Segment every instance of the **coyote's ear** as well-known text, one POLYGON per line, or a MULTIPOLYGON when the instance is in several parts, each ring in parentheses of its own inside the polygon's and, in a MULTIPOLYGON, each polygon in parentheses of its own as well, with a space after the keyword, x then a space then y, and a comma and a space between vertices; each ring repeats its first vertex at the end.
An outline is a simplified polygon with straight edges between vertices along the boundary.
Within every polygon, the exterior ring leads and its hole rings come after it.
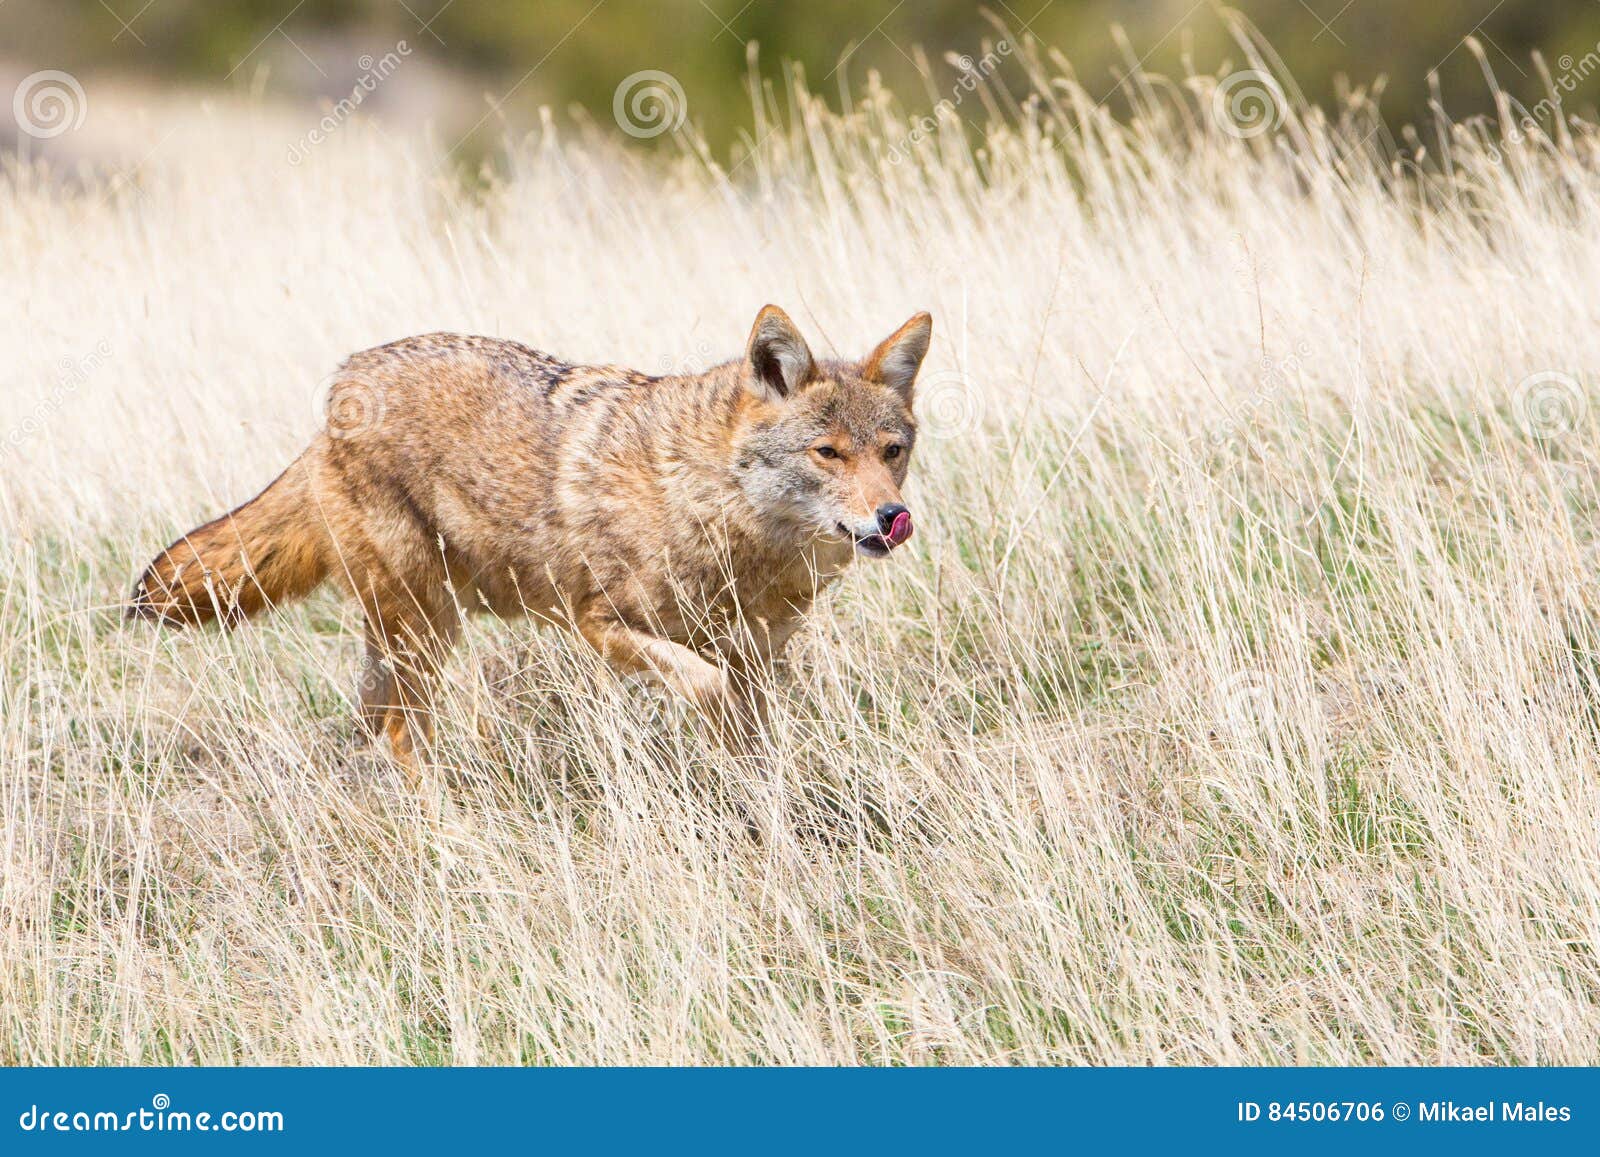
POLYGON ((909 403, 915 378, 929 348, 931 336, 932 319, 929 313, 921 312, 910 319, 892 335, 877 346, 863 363, 863 375, 867 380, 881 383, 898 393, 909 403))
POLYGON ((748 341, 747 354, 753 386, 758 392, 774 399, 784 399, 799 391, 814 375, 814 362, 809 348, 789 317, 778 306, 766 305, 757 316, 748 341))

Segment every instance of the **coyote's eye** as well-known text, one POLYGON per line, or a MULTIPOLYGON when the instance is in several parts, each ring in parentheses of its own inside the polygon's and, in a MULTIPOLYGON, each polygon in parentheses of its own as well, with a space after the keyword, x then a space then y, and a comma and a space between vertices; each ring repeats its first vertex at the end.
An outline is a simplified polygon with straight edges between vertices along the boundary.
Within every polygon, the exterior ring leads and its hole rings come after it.
POLYGON ((812 448, 817 455, 825 460, 833 460, 840 457, 838 451, 833 447, 829 445, 820 445, 812 448))
POLYGON ((902 454, 904 447, 899 444, 890 444, 883 450, 885 460, 892 460, 897 458, 902 454))

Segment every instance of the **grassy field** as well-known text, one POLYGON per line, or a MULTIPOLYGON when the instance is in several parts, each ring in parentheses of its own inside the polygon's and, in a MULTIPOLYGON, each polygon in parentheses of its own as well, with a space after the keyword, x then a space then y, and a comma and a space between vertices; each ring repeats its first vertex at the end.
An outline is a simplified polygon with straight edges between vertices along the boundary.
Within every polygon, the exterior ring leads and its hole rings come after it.
POLYGON ((968 93, 937 122, 910 122, 879 92, 839 120, 805 98, 756 111, 749 148, 719 167, 692 147, 640 152, 612 129, 551 128, 516 142, 486 179, 463 181, 445 152, 353 121, 288 163, 307 125, 248 106, 167 110, 180 134, 115 175, 8 168, 0 182, 0 873, 0 1061, 7 1063, 1591 1063, 1600 1060, 1600 599, 1595 375, 1600 362, 1600 140, 1454 125, 1415 164, 1356 102, 1337 124, 1305 112, 1262 79, 1137 84, 1138 123, 1117 125, 1069 81, 1044 77, 1030 107, 968 93), (785 306, 823 353, 857 354, 919 307, 936 315, 910 497, 921 533, 887 564, 861 566, 831 595, 793 649, 767 786, 710 747, 671 702, 615 679, 565 637, 480 619, 453 660, 430 802, 352 732, 356 613, 327 594, 232 634, 159 632, 118 615, 139 566, 176 533, 256 492, 317 428, 319 392, 346 353, 415 332, 458 328, 660 373, 732 357, 765 301, 785 306), (755 844, 720 799, 735 789, 761 794, 784 819, 778 838, 755 844))

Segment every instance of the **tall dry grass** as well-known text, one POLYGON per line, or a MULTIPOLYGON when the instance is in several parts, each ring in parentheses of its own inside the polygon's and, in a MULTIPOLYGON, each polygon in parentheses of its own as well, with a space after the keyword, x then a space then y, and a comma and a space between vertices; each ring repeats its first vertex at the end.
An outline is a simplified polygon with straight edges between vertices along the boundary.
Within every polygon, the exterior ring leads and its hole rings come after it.
POLYGON ((1260 136, 1230 132, 1212 80, 1129 82, 1136 120, 1118 123, 1064 73, 1018 50, 1010 64, 1036 73, 1031 104, 975 91, 928 131, 875 91, 839 119, 798 91, 765 102, 736 166, 690 146, 663 160, 618 147, 611 132, 546 129, 514 144, 494 180, 463 184, 439 152, 352 121, 295 167, 283 152, 304 128, 258 109, 184 109, 185 133, 119 177, 10 168, 0 183, 0 434, 0 593, 0 1061, 24 1063, 1026 1063, 1595 1062, 1600 1041, 1600 753, 1595 373, 1600 364, 1600 184, 1596 140, 1445 124, 1420 162, 1385 135, 1359 99, 1335 122, 1286 101, 1260 136), (352 609, 325 596, 234 633, 162 633, 121 623, 116 607, 141 562, 175 533, 255 492, 315 429, 318 388, 345 353, 414 332, 448 328, 509 336, 567 355, 662 371, 730 356, 766 300, 785 305, 824 350, 856 354, 918 307, 936 314, 912 493, 922 531, 908 550, 841 583, 796 644, 773 734, 775 838, 755 844, 721 799, 750 773, 711 751, 671 704, 615 680, 563 637, 480 621, 454 659, 436 768, 441 821, 384 758, 354 745, 348 698, 359 638, 352 609))

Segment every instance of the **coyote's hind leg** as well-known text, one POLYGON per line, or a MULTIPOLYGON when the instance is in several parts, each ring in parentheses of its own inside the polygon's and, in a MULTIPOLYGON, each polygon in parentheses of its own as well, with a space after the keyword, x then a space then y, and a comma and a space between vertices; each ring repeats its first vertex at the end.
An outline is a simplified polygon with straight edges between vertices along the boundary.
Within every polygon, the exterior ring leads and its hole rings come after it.
POLYGON ((413 607, 397 614, 393 607, 367 618, 366 647, 360 690, 362 720, 372 732, 386 735, 398 760, 414 765, 416 748, 429 746, 434 733, 432 708, 438 674, 459 632, 459 614, 447 603, 431 611, 413 607))

